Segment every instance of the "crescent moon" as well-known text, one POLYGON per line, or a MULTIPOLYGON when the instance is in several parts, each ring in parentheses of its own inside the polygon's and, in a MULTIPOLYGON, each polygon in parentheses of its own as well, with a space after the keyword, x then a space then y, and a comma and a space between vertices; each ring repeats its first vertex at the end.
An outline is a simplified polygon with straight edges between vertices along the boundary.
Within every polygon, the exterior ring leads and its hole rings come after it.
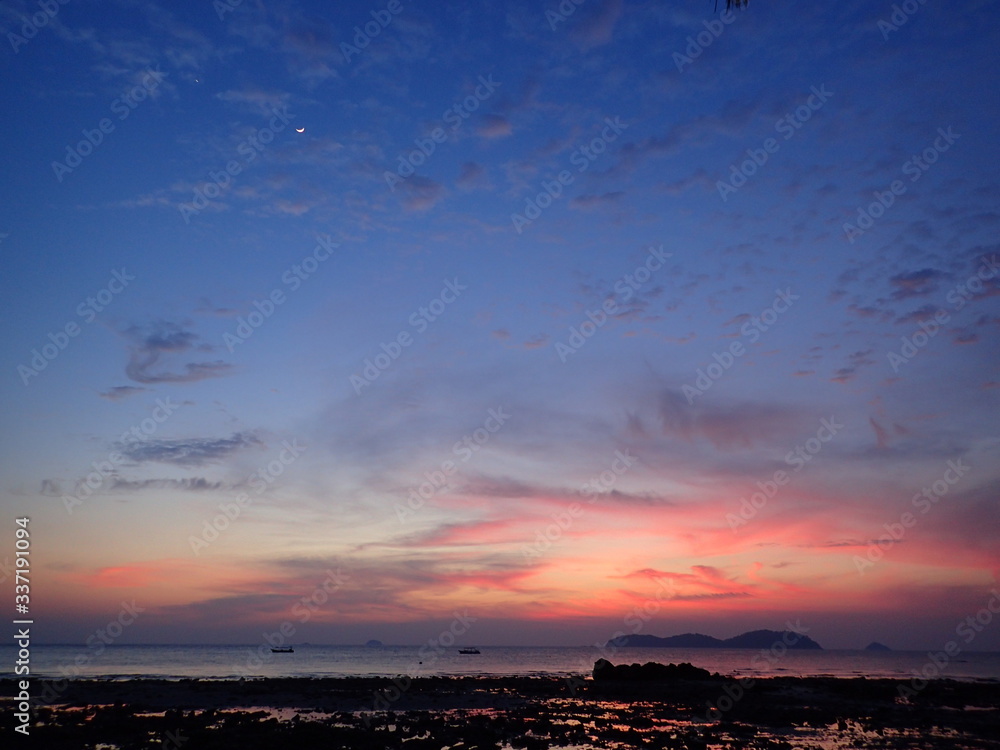
POLYGON ((301 133, 305 132, 305 128, 303 127, 301 128, 296 128, 296 132, 301 133))

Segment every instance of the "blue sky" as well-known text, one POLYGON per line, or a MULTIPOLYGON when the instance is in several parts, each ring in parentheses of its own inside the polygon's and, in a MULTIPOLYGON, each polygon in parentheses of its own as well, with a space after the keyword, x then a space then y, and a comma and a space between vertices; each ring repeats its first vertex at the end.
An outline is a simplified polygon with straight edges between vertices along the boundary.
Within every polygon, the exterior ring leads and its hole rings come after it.
MULTIPOLYGON (((480 613, 478 643, 578 643, 610 634, 666 580, 676 588, 647 632, 734 632, 809 617, 822 644, 933 647, 987 601, 998 575, 998 393, 997 35, 986 2, 917 5, 901 17, 892 4, 849 2, 781 10, 762 3, 736 14, 715 13, 711 2, 660 3, 601 0, 559 4, 242 2, 238 5, 69 1, 51 16, 20 0, 0 6, 7 110, 0 224, 4 336, 2 500, 8 519, 28 514, 36 530, 36 605, 49 640, 82 640, 127 597, 150 605, 124 637, 136 641, 253 639, 340 564, 354 576, 308 625, 312 642, 419 641, 458 608, 480 613), (447 469, 449 480, 413 509, 409 493, 447 469), (209 543, 204 529, 231 503, 240 511, 209 543), (779 473, 789 480, 748 510, 749 499, 779 473), (346 50, 366 23, 380 27, 362 50, 346 50), (899 539, 885 536, 906 511, 915 517, 899 539), (94 462, 113 465, 86 487, 94 462)), ((976 646, 1000 648, 1000 634, 985 629, 976 646)))

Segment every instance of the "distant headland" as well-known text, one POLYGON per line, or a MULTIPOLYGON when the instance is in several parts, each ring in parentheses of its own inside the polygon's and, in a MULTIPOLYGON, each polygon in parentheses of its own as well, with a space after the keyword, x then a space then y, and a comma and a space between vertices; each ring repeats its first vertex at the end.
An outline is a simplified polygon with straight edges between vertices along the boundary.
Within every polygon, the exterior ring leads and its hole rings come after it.
POLYGON ((870 651, 875 651, 884 652, 891 651, 891 648, 879 642, 872 642, 863 650, 870 651))
POLYGON ((751 631, 726 639, 720 639, 703 634, 691 633, 665 637, 661 637, 645 634, 636 634, 624 635, 606 643, 607 647, 694 648, 765 649, 773 647, 776 643, 782 643, 789 649, 823 649, 819 644, 804 634, 788 630, 776 631, 763 629, 751 631))

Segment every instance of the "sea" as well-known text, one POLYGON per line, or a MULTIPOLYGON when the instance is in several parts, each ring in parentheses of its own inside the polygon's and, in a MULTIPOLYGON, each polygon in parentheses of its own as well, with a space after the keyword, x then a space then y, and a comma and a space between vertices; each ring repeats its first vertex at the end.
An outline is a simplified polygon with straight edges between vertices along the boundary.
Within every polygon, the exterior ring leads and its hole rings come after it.
MULTIPOLYGON (((480 654, 460 654, 456 647, 439 651, 413 646, 348 646, 294 645, 294 653, 272 653, 267 645, 115 645, 96 648, 74 645, 31 645, 30 674, 34 677, 51 677, 124 679, 146 677, 174 679, 195 678, 232 679, 266 677, 417 676, 574 676, 590 674, 596 659, 607 658, 613 663, 687 662, 710 671, 733 676, 820 676, 912 679, 915 675, 941 676, 964 681, 1000 681, 1000 652, 963 652, 954 657, 922 651, 789 650, 782 653, 749 649, 622 648, 603 650, 595 646, 567 647, 479 647, 480 654)), ((17 649, 7 645, 0 647, 0 668, 4 677, 14 677, 17 649)))

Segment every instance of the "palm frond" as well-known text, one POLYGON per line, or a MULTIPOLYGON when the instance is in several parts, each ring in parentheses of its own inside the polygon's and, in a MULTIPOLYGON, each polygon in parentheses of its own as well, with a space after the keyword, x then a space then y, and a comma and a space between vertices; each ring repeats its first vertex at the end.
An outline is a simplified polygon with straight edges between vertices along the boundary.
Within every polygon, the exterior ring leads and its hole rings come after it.
MULTIPOLYGON (((745 8, 749 6, 749 0, 726 0, 726 10, 728 11, 735 7, 740 9, 745 8)), ((718 8, 718 0, 716 0, 716 12, 718 8)))

